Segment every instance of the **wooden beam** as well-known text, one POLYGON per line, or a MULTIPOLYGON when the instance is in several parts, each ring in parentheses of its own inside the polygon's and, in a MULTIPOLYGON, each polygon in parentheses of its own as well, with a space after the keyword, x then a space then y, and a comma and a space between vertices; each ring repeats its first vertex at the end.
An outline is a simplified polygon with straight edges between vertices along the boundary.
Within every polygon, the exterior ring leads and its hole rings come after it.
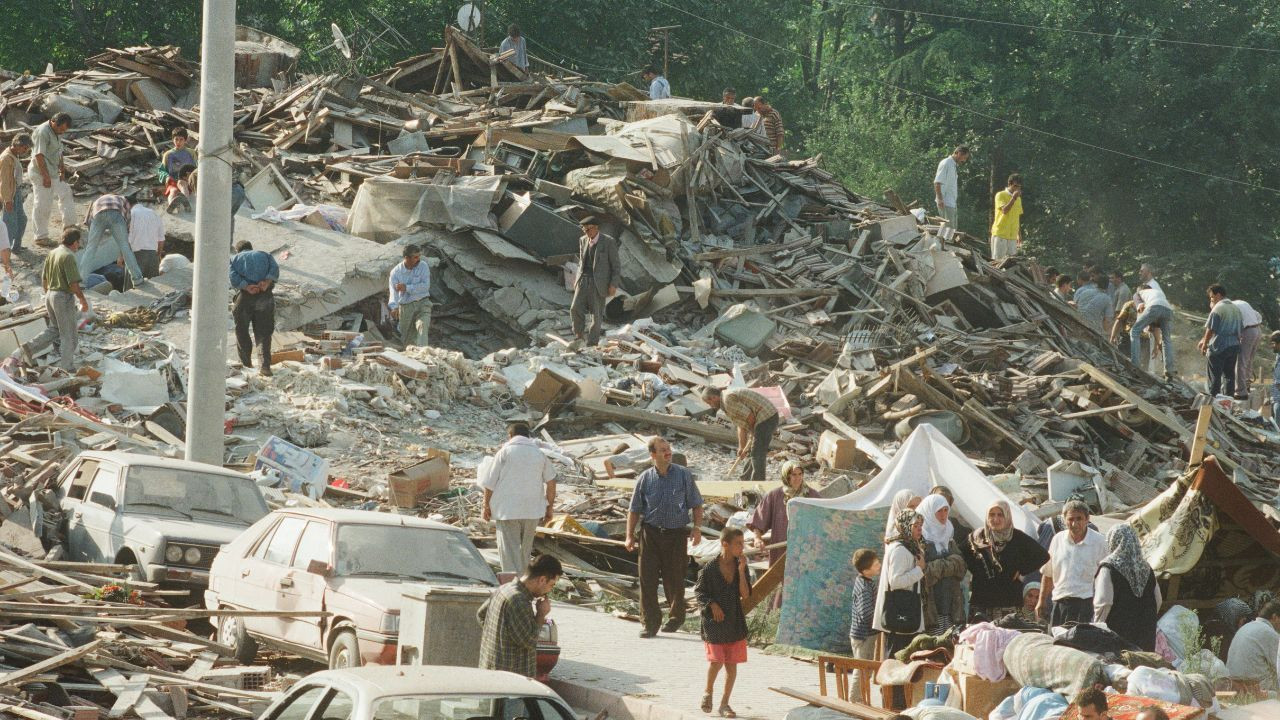
POLYGON ((27 667, 9 672, 0 677, 0 686, 14 686, 20 684, 23 680, 75 661, 97 650, 103 641, 99 639, 82 646, 72 649, 41 661, 27 667))
MULTIPOLYGON (((839 295, 839 289, 830 287, 757 288, 736 289, 728 288, 716 288, 712 287, 711 292, 712 297, 735 298, 774 297, 795 298, 832 297, 839 295)), ((677 291, 684 293, 695 293, 694 287, 689 286, 676 286, 677 291)))
POLYGON ((748 614, 758 605, 766 599, 776 589, 782 585, 785 569, 786 554, 784 553, 771 563, 768 569, 752 586, 750 596, 741 604, 744 615, 748 614))
MULTIPOLYGON (((727 445, 737 447, 737 433, 734 429, 702 423, 670 415, 587 400, 579 399, 573 402, 574 411, 582 414, 639 424, 655 425, 727 445)), ((771 448, 783 447, 781 442, 775 437, 771 444, 771 448)))
POLYGON ((1129 402, 1124 404, 1106 407, 1100 407, 1058 416, 1058 420, 1068 420, 1086 418, 1134 409, 1138 406, 1129 402))
POLYGON ((814 694, 804 691, 783 687, 769 687, 770 690, 806 703, 833 710, 859 720, 888 720, 895 716, 896 712, 862 704, 814 694))
POLYGON ((1213 405, 1211 401, 1200 407, 1191 445, 1188 466, 1193 467, 1200 464, 1203 460, 1208 431, 1213 412, 1213 405))

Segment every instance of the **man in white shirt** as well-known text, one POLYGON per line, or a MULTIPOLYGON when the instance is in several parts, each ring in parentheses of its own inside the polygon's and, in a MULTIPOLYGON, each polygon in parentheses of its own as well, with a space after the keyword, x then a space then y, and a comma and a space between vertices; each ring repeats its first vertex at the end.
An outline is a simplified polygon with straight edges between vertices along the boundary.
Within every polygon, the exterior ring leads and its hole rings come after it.
POLYGON ((935 198, 939 213, 953 229, 957 226, 958 218, 957 204, 958 200, 958 165, 967 162, 970 156, 969 148, 963 144, 954 149, 952 153, 939 162, 934 179, 935 198))
POLYGON ((491 468, 479 483, 484 492, 482 518, 495 522, 502 571, 523 574, 528 567, 537 525, 551 520, 556 494, 555 469, 532 437, 529 426, 524 423, 513 423, 508 429, 509 440, 495 454, 491 468))
POLYGON ((1246 687, 1254 687, 1265 693, 1274 693, 1280 688, 1277 678, 1278 671, 1276 658, 1280 651, 1280 602, 1273 600, 1268 602, 1259 610, 1257 618, 1241 626, 1232 639, 1228 651, 1226 663, 1227 672, 1232 681, 1246 687))
POLYGON ((132 206, 128 238, 129 244, 141 269, 144 278, 153 278, 159 274, 159 261, 164 249, 165 233, 163 219, 140 200, 132 206))
POLYGON ((1154 277, 1154 268, 1148 263, 1143 263, 1140 267, 1139 273, 1140 281, 1138 285, 1140 288, 1144 286, 1149 286, 1162 292, 1162 287, 1154 277))
POLYGON ((646 68, 643 73, 642 77, 649 86, 649 95, 651 100, 656 100, 671 98, 670 85, 666 78, 653 68, 646 68))
POLYGON ((1158 284, 1151 275, 1150 267, 1144 263, 1142 273, 1145 285, 1140 286, 1135 296, 1137 307, 1139 314, 1130 329, 1131 344, 1130 349, 1132 362, 1139 367, 1145 367, 1140 363, 1141 337, 1143 330, 1152 325, 1158 326, 1162 334, 1163 350, 1166 377, 1172 379, 1175 375, 1174 355, 1172 338, 1173 316, 1172 308, 1158 284))
POLYGON ((1242 316, 1242 330, 1240 336, 1241 347, 1236 367, 1236 382, 1235 389, 1237 399, 1244 399, 1248 397, 1249 382, 1251 378, 1254 356, 1261 337, 1262 316, 1246 300, 1235 299, 1231 301, 1240 309, 1242 316))
POLYGON ((1091 622, 1094 614, 1093 601, 1095 575, 1101 563, 1108 555, 1107 543, 1102 535, 1089 527, 1089 509, 1083 502, 1073 500, 1066 503, 1061 513, 1068 529, 1059 532, 1052 538, 1049 548, 1050 561, 1044 565, 1040 600, 1036 609, 1038 616, 1043 616, 1047 598, 1052 598, 1052 615, 1049 619, 1052 626, 1059 626, 1071 621, 1086 623, 1091 622))

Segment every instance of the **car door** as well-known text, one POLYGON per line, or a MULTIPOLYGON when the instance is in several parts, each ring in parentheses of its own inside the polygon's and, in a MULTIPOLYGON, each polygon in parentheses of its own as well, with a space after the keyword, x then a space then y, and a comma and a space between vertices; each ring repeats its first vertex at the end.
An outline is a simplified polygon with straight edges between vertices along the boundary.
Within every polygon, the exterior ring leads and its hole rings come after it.
MULTIPOLYGON (((268 541, 262 544, 254 554, 252 564, 246 568, 249 572, 244 575, 245 582, 251 586, 256 600, 254 610, 281 611, 281 586, 287 573, 300 537, 308 522, 303 517, 285 516, 276 527, 268 541)), ((246 620, 246 628, 267 637, 284 640, 286 619, 282 617, 259 617, 246 620)))
MULTIPOLYGON (((306 571, 313 560, 333 566, 333 527, 329 522, 310 520, 302 532, 289 569, 280 577, 277 609, 294 612, 320 611, 324 609, 324 595, 327 585, 327 577, 306 571)), ((288 642, 323 650, 320 617, 287 617, 282 619, 284 637, 288 642)))
POLYGON ((97 463, 82 501, 77 503, 68 519, 68 541, 69 547, 76 559, 89 562, 113 562, 123 543, 118 508, 120 501, 120 473, 118 467, 105 463, 97 463))

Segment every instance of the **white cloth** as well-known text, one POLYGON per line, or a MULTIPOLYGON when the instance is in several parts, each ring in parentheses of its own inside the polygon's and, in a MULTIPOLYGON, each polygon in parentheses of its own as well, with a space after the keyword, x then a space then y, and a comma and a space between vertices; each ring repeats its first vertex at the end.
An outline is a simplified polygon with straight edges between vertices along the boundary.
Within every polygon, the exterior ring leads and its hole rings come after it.
MULTIPOLYGON (((916 563, 916 556, 902 544, 895 542, 886 546, 882 570, 879 579, 872 625, 875 630, 887 632, 883 622, 885 594, 890 590, 912 589, 923 579, 923 572, 916 563)), ((922 632, 924 628, 923 612, 922 611, 920 626, 916 629, 916 633, 922 632)))
POLYGON ((1053 579, 1052 599, 1056 601, 1070 597, 1085 599, 1092 598, 1094 590, 1094 578, 1098 568, 1109 552, 1105 537, 1094 529, 1087 529, 1084 539, 1078 543, 1072 541, 1067 530, 1060 531, 1053 537, 1048 550, 1050 559, 1046 566, 1046 574, 1053 579))
POLYGON ((651 81, 649 90, 650 100, 656 100, 671 98, 670 85, 666 78, 662 75, 658 75, 651 81))
POLYGON ((1236 299, 1231 301, 1240 309, 1242 316, 1242 329, 1261 324, 1263 320, 1262 316, 1245 300, 1236 299))
POLYGON ((953 156, 949 155, 939 162, 933 182, 940 184, 941 194, 943 205, 950 208, 957 208, 958 188, 958 171, 957 164, 953 156))
POLYGON ((165 233, 163 221, 157 213, 144 205, 138 204, 131 209, 131 221, 129 231, 129 244, 131 249, 136 252, 145 250, 156 251, 165 238, 165 233))
MULTIPOLYGON (((1094 614, 1093 619, 1094 623, 1105 623, 1111 609, 1114 604, 1115 590, 1109 566, 1107 571, 1099 571, 1094 581, 1094 592, 1093 596, 1094 614)), ((1152 580, 1155 584, 1154 594, 1155 608, 1158 609, 1162 604, 1162 596, 1158 582, 1152 580)))
POLYGON ((480 479, 480 487, 492 492, 490 506, 494 520, 518 520, 542 518, 546 512, 546 483, 555 479, 556 473, 554 468, 533 439, 517 436, 511 439, 496 453, 489 473, 480 479))
POLYGON ((1136 296, 1145 307, 1153 307, 1160 306, 1172 308, 1163 291, 1153 280, 1149 283, 1155 287, 1144 287, 1137 291, 1136 296))
POLYGON ((941 510, 949 507, 945 497, 938 494, 930 494, 924 498, 917 508, 917 512, 923 516, 923 539, 932 544, 939 553, 946 553, 949 545, 954 536, 954 528, 949 518, 944 522, 939 522, 936 515, 941 510))

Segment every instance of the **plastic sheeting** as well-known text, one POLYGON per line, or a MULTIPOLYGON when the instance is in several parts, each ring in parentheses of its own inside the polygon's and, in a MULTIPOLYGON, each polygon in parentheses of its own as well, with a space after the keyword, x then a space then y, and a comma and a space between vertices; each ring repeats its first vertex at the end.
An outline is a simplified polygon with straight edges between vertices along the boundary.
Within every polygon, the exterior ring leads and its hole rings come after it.
POLYGON ((428 186, 420 182, 405 181, 389 176, 377 176, 366 179, 359 187, 351 208, 349 230, 350 234, 379 242, 389 242, 404 234, 416 212, 419 203, 428 186))
MULTIPOLYGON (((997 499, 1008 500, 958 448, 930 424, 918 426, 888 465, 863 487, 847 495, 833 499, 796 498, 787 505, 790 519, 784 601, 777 642, 822 651, 847 652, 851 604, 850 589, 853 584, 852 552, 866 546, 882 554, 887 511, 894 494, 906 488, 922 496, 938 485, 947 485, 957 499, 951 512, 973 528, 983 526, 987 507, 997 499)), ((1010 500, 1015 527, 1036 538, 1039 520, 1010 500)))
POLYGON ((456 178, 450 185, 427 185, 410 219, 408 224, 429 227, 439 227, 449 230, 460 230, 470 228, 495 230, 499 229, 490 211, 502 196, 506 178, 500 175, 490 176, 469 176, 456 178))

